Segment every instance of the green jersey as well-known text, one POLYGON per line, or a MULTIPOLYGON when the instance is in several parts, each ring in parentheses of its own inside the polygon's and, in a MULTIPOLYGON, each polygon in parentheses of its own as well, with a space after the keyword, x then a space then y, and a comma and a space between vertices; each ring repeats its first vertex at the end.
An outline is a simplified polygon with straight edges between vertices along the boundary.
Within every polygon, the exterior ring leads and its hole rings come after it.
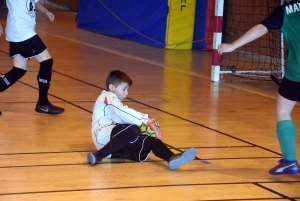
POLYGON ((289 3, 278 7, 261 23, 270 31, 274 29, 281 29, 282 34, 283 33, 288 50, 288 60, 285 69, 285 78, 296 82, 300 82, 300 0, 294 0, 289 3))

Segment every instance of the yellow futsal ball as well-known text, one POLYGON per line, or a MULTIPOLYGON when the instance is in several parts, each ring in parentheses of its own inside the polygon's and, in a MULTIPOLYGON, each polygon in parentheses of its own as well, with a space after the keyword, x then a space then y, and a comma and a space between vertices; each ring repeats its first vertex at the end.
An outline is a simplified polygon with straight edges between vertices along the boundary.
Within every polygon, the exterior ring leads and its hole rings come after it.
POLYGON ((156 135, 154 131, 148 126, 144 124, 143 123, 140 127, 142 136, 143 135, 147 135, 151 137, 156 137, 156 135))

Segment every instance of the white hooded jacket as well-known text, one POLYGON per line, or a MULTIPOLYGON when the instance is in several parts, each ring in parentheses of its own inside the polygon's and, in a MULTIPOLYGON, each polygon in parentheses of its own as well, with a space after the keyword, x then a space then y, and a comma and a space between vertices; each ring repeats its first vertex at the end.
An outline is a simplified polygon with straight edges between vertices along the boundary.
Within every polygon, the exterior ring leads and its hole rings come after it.
POLYGON ((118 124, 133 124, 139 126, 143 123, 147 125, 148 114, 144 114, 132 109, 127 106, 122 104, 122 103, 114 93, 103 90, 101 94, 98 98, 94 106, 92 118, 92 127, 91 131, 94 144, 98 150, 100 149, 110 141, 110 135, 113 128, 118 124))

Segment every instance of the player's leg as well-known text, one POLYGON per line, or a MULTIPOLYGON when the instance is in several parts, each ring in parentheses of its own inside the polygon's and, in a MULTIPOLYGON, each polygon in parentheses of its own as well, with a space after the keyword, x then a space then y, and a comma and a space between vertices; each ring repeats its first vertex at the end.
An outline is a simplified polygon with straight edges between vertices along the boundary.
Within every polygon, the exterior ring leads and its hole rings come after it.
POLYGON ((53 105, 49 102, 48 97, 48 93, 50 86, 51 79, 52 73, 53 60, 46 47, 40 38, 37 35, 33 38, 31 43, 35 43, 35 49, 36 47, 35 54, 31 56, 36 59, 40 64, 40 67, 39 72, 37 78, 39 89, 39 97, 35 110, 40 113, 44 113, 54 115, 60 114, 64 112, 64 109, 53 105))
MULTIPOLYGON (((14 64, 12 69, 8 72, 4 74, 0 77, 0 92, 3 92, 10 87, 18 80, 26 74, 27 64, 27 59, 26 59, 20 55, 20 53, 18 49, 18 45, 21 43, 16 43, 10 42, 10 50, 9 48, 10 58, 14 60, 13 61, 14 64)), ((0 110, 0 115, 2 115, 2 113, 0 110)))
POLYGON ((168 162, 168 164, 169 168, 173 170, 176 169, 181 166, 190 162, 195 158, 196 154, 196 149, 192 148, 188 149, 183 152, 179 154, 175 154, 159 139, 154 138, 150 137, 151 141, 149 144, 149 140, 147 143, 152 147, 150 148, 155 156, 156 156, 168 162))
MULTIPOLYGON (((18 54, 19 55, 13 55, 13 61, 14 65, 12 69, 8 72, 2 75, 0 79, 0 92, 3 92, 10 87, 22 77, 26 74, 27 64, 27 59, 18 54)), ((2 115, 2 113, 0 110, 0 115, 2 115)))
POLYGON ((104 158, 109 155, 121 149, 130 143, 134 143, 137 139, 141 132, 139 127, 135 125, 125 124, 119 124, 121 125, 116 125, 112 130, 111 134, 111 138, 109 142, 101 149, 97 152, 94 153, 90 152, 87 155, 87 159, 90 164, 95 164, 99 162, 104 158))
MULTIPOLYGON (((15 55, 13 61, 14 59, 14 65, 12 69, 8 72, 4 74, 0 77, 0 92, 3 92, 10 87, 22 77, 26 74, 27 62, 27 60, 23 57, 20 55, 15 55)), ((2 115, 2 113, 0 110, 0 115, 2 115)))
POLYGON ((296 158, 296 131, 294 123, 291 117, 291 113, 294 107, 297 102, 296 101, 300 96, 300 83, 291 82, 291 81, 284 79, 281 84, 279 90, 277 101, 276 109, 277 123, 277 134, 283 156, 284 159, 280 160, 280 164, 270 170, 269 173, 274 175, 287 174, 295 174, 300 172, 298 164, 296 158))
POLYGON ((28 61, 24 57, 17 53, 17 51, 13 48, 15 47, 10 47, 10 55, 13 60, 13 68, 8 72, 2 75, 0 79, 0 92, 3 92, 10 87, 22 77, 26 74, 27 67, 27 63, 28 61))

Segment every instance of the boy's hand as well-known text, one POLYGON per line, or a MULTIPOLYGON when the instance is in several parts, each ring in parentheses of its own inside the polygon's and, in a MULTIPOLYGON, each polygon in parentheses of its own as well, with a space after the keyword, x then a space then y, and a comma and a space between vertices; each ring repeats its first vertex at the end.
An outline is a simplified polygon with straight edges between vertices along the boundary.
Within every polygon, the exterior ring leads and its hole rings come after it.
POLYGON ((3 33, 4 35, 4 33, 1 23, 0 25, 0 37, 3 33))
POLYGON ((155 132, 156 136, 156 138, 161 139, 162 137, 161 131, 158 123, 155 119, 149 118, 148 117, 147 126, 148 126, 155 132))
POLYGON ((45 14, 50 21, 53 22, 55 18, 54 14, 48 11, 47 10, 45 14))
POLYGON ((223 54, 221 53, 230 52, 231 52, 236 49, 234 47, 232 44, 228 44, 224 43, 222 45, 221 43, 218 47, 218 52, 221 56, 223 54))

